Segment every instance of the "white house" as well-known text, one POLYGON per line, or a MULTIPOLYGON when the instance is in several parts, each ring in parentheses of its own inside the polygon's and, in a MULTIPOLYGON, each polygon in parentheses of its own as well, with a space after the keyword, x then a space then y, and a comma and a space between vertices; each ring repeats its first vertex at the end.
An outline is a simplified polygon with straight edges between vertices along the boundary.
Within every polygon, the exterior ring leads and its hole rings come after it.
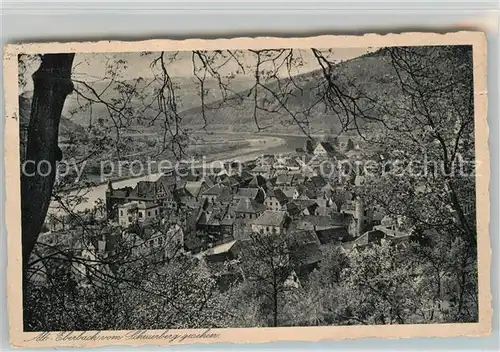
POLYGON ((252 231, 255 232, 265 234, 278 234, 283 233, 286 221, 286 211, 274 211, 266 210, 262 215, 252 222, 252 231))
POLYGON ((134 223, 140 223, 147 224, 151 223, 154 219, 160 216, 160 208, 159 204, 153 202, 133 201, 118 206, 118 219, 120 226, 127 227, 134 223))

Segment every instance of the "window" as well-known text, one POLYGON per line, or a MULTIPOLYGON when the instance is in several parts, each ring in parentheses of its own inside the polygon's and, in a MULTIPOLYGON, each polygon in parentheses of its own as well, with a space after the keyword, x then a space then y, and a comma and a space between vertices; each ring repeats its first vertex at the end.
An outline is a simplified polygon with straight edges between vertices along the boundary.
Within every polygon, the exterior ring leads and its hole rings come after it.
POLYGON ((129 223, 130 222, 132 222, 132 218, 130 215, 128 218, 129 223))
POLYGON ((139 218, 142 218, 143 216, 142 212, 139 212, 138 214, 139 218))
POLYGON ((120 210, 120 216, 123 216, 123 210, 120 210))
POLYGON ((151 216, 151 212, 149 210, 147 214, 148 216, 149 218, 151 216))

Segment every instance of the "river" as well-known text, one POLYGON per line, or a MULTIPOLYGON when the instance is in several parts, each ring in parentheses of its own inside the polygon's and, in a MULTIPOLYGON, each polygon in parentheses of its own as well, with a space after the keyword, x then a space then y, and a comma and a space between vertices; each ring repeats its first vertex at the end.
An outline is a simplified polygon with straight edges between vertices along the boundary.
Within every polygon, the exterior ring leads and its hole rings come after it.
MULTIPOLYGON (((265 139, 267 143, 262 143, 253 147, 239 149, 226 153, 221 157, 210 155, 205 156, 208 163, 216 159, 222 161, 238 160, 242 162, 256 158, 263 154, 276 154, 293 152, 297 148, 302 148, 306 140, 306 136, 283 135, 277 134, 245 134, 239 133, 237 134, 251 141, 261 139, 265 139)), ((100 199, 104 200, 107 184, 104 183, 93 187, 85 188, 70 192, 68 196, 81 196, 86 199, 73 207, 73 211, 82 211, 93 208, 96 202, 100 199)), ((133 187, 140 181, 156 181, 162 173, 154 174, 131 178, 113 181, 113 185, 114 189, 128 186, 133 187)), ((62 211, 57 203, 53 203, 49 209, 49 213, 54 214, 61 214, 62 211)), ((217 135, 222 137, 227 136, 228 138, 235 135, 234 133, 218 133, 217 135)), ((195 166, 203 165, 200 163, 195 166)))

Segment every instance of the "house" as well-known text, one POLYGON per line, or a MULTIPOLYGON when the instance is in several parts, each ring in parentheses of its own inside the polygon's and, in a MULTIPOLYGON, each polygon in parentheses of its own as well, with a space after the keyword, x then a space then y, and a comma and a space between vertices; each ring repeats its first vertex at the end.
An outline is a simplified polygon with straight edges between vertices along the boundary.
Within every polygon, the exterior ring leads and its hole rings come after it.
POLYGON ((202 191, 204 191, 209 188, 212 187, 217 184, 217 181, 215 176, 213 175, 208 175, 203 178, 203 182, 205 183, 206 187, 206 189, 202 191))
POLYGON ((216 239, 213 240, 216 242, 222 238, 218 238, 221 233, 221 227, 226 226, 221 223, 226 219, 230 219, 229 209, 229 205, 216 205, 208 208, 202 211, 198 219, 196 226, 198 230, 202 230, 211 235, 216 235, 216 239))
POLYGON ((234 228, 235 220, 231 218, 227 217, 221 221, 220 222, 220 234, 222 237, 222 241, 225 242, 234 239, 234 228))
POLYGON ((361 159, 363 155, 362 151, 359 149, 355 149, 357 148, 349 150, 345 153, 348 158, 351 159, 361 159))
POLYGON ((315 213, 314 215, 322 216, 326 216, 332 218, 336 212, 334 207, 329 206, 325 206, 320 204, 321 202, 317 200, 316 199, 316 204, 317 202, 318 206, 315 211, 315 213))
POLYGON ((120 226, 127 227, 135 223, 139 223, 147 225, 154 221, 154 219, 160 216, 160 207, 158 203, 152 202, 136 201, 132 201, 118 206, 118 219, 120 226))
POLYGON ((232 199, 232 192, 230 188, 222 185, 217 184, 203 192, 201 195, 202 198, 207 200, 208 202, 213 204, 217 202, 222 203, 230 202, 232 199))
POLYGON ((254 177, 248 170, 244 169, 240 172, 239 176, 240 176, 241 180, 242 179, 244 183, 248 184, 253 178, 254 177))
POLYGON ((365 206, 364 200, 358 197, 357 197, 352 201, 346 202, 342 207, 342 212, 346 214, 345 218, 345 224, 347 224, 349 232, 352 236, 358 237, 364 233, 366 229, 372 227, 373 210, 370 208, 365 206))
POLYGON ((301 167, 300 166, 299 162, 294 158, 291 158, 286 161, 286 167, 288 171, 295 172, 299 172, 301 167))
POLYGON ((221 181, 221 184, 231 188, 234 192, 235 191, 244 183, 243 179, 237 175, 232 175, 225 178, 225 179, 221 181))
POLYGON ((306 186, 310 189, 314 189, 317 192, 321 191, 327 184, 327 183, 322 176, 317 175, 311 177, 305 182, 306 186))
POLYGON ((266 206, 268 210, 277 211, 285 210, 282 208, 288 203, 288 199, 284 192, 279 189, 275 189, 267 192, 266 197, 264 201, 264 205, 266 206))
POLYGON ((294 226, 299 230, 312 230, 316 231, 322 229, 326 229, 338 226, 342 226, 343 224, 338 222, 336 219, 332 219, 331 217, 325 216, 310 215, 308 216, 304 216, 299 218, 294 222, 294 226))
POLYGON ((321 244, 336 243, 338 244, 351 241, 355 238, 348 234, 348 232, 345 226, 337 226, 333 225, 327 227, 317 228, 315 232, 318 237, 321 244))
POLYGON ((203 181, 187 181, 184 187, 192 196, 192 197, 197 198, 201 193, 205 191, 209 188, 205 182, 203 181))
POLYGON ((247 188, 264 188, 266 187, 267 179, 260 175, 255 175, 248 183, 247 188))
POLYGON ((332 144, 328 142, 319 142, 313 152, 314 155, 320 157, 333 157, 337 154, 332 144))
POLYGON ((318 196, 315 200, 319 207, 333 209, 334 205, 335 205, 331 198, 325 195, 321 196, 318 196))
POLYGON ((152 253, 156 253, 164 258, 172 258, 183 251, 184 233, 181 227, 177 224, 173 224, 167 231, 156 231, 146 238, 145 238, 143 243, 139 246, 136 254, 152 253))
POLYGON ((117 219, 116 208, 118 204, 124 204, 131 201, 154 202, 163 206, 165 202, 169 202, 172 198, 174 190, 183 186, 184 180, 177 180, 176 176, 173 173, 161 175, 156 181, 139 181, 134 188, 126 187, 114 190, 111 181, 108 182, 108 187, 106 191, 106 207, 109 219, 117 219))
POLYGON ((313 266, 322 260, 322 253, 320 247, 320 242, 315 232, 310 230, 291 231, 289 242, 290 254, 290 263, 298 269, 300 268, 313 266))
POLYGON ((201 177, 201 173, 196 170, 190 170, 187 172, 182 174, 181 177, 184 181, 189 182, 195 182, 200 181, 201 177))
POLYGON ((205 258, 207 262, 223 262, 235 259, 238 257, 239 253, 237 242, 237 240, 232 240, 232 241, 218 245, 207 250, 204 254, 205 258))
POLYGON ((239 188, 237 192, 234 194, 233 199, 237 201, 241 199, 245 198, 256 201, 260 203, 263 203, 265 194, 261 188, 239 188))
POLYGON ((300 167, 300 171, 302 175, 308 176, 312 176, 316 175, 316 173, 315 169, 319 167, 320 167, 320 161, 316 159, 318 158, 315 156, 310 156, 306 155, 301 159, 297 159, 297 161, 300 167))
POLYGON ((386 236, 384 232, 377 230, 373 230, 366 232, 362 235, 351 242, 348 242, 342 245, 345 251, 349 253, 354 250, 361 250, 374 244, 380 244, 382 240, 386 236))
POLYGON ((320 190, 318 193, 328 196, 333 194, 336 190, 336 189, 332 184, 331 182, 327 182, 320 190))
POLYGON ((274 211, 266 210, 255 220, 251 224, 253 233, 254 232, 266 234, 280 234, 284 232, 288 219, 285 211, 274 211))
POLYGON ((296 188, 294 187, 280 187, 281 190, 285 195, 289 201, 294 199, 294 195, 296 194, 296 188))
POLYGON ((172 211, 173 210, 179 211, 184 208, 185 208, 187 204, 189 204, 191 200, 195 199, 189 191, 184 188, 180 188, 174 190, 172 198, 168 202, 164 201, 164 205, 163 209, 172 211))
POLYGON ((301 215, 307 216, 310 215, 315 215, 318 205, 315 200, 305 199, 298 199, 293 201, 297 206, 301 213, 301 215))
POLYGON ((75 276, 79 276, 81 278, 77 280, 81 286, 98 285, 104 285, 109 284, 108 280, 114 276, 115 272, 113 270, 114 266, 104 259, 113 249, 116 244, 116 237, 111 239, 111 237, 109 243, 104 237, 100 240, 78 240, 72 248, 81 260, 76 262, 71 263, 71 267, 69 268, 75 276))
POLYGON ((236 206, 231 210, 235 215, 235 219, 252 220, 257 219, 266 209, 266 205, 263 204, 251 199, 247 198, 241 198, 238 202, 236 206))
POLYGON ((316 194, 314 190, 304 184, 301 184, 295 187, 295 191, 293 195, 293 199, 296 200, 311 200, 316 198, 316 194))
POLYGON ((386 235, 394 237, 403 237, 408 236, 412 232, 411 229, 407 229, 403 226, 403 222, 401 217, 398 219, 394 219, 389 216, 384 216, 379 225, 373 227, 374 230, 379 230, 385 233, 386 235))
POLYGON ((129 197, 134 188, 130 187, 125 187, 117 189, 114 189, 111 181, 108 181, 108 187, 105 194, 106 208, 107 215, 108 219, 116 219, 118 214, 117 213, 117 205, 126 203, 129 201, 129 197))
POLYGON ((287 215, 291 218, 296 218, 301 216, 302 215, 302 209, 299 208, 298 204, 293 201, 289 201, 284 205, 283 210, 287 212, 287 215))
POLYGON ((293 181, 294 175, 289 173, 284 173, 277 176, 275 183, 276 186, 291 186, 293 181))
POLYGON ((258 165, 250 171, 255 176, 261 176, 267 179, 268 178, 271 176, 272 172, 272 166, 270 165, 258 165))

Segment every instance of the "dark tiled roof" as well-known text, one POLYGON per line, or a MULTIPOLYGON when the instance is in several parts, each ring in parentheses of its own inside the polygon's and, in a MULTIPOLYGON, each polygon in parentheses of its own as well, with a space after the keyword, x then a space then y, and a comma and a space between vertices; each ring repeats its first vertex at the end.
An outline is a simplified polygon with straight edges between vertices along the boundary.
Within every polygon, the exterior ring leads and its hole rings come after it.
POLYGON ((241 179, 245 181, 249 181, 249 180, 253 179, 254 176, 249 172, 247 170, 243 170, 240 175, 241 179))
POLYGON ((156 182, 157 184, 161 184, 165 187, 175 187, 177 183, 176 176, 174 175, 162 175, 156 182))
POLYGON ((249 186, 256 187, 260 187, 266 184, 266 180, 263 176, 259 175, 255 175, 252 180, 249 182, 249 186))
POLYGON ((309 177, 308 183, 309 181, 311 185, 316 188, 321 188, 328 184, 327 183, 321 176, 314 176, 310 178, 309 177))
POLYGON ((202 195, 206 196, 210 195, 214 195, 216 196, 220 195, 225 187, 217 184, 207 190, 202 193, 202 195))
POLYGON ((156 183, 152 181, 139 181, 136 186, 134 190, 135 195, 139 197, 148 198, 154 198, 156 195, 156 183))
POLYGON ((332 227, 325 229, 316 230, 316 233, 319 239, 322 244, 333 242, 346 242, 354 240, 349 234, 347 230, 344 226, 335 226, 337 227, 332 227))
POLYGON ((327 216, 323 216, 309 215, 310 216, 305 216, 298 221, 297 228, 302 229, 314 229, 315 225, 317 230, 319 227, 320 229, 324 229, 330 227, 334 227, 339 226, 331 218, 327 216))
POLYGON ((177 202, 183 202, 188 200, 186 199, 189 199, 193 197, 193 195, 185 188, 182 188, 174 190, 173 197, 177 202))
POLYGON ((322 259, 322 253, 320 247, 320 243, 314 231, 298 231, 293 233, 291 238, 290 243, 291 252, 290 259, 293 265, 298 266, 309 265, 318 262, 322 259))
POLYGON ((219 195, 218 194, 217 201, 224 203, 229 203, 231 202, 233 198, 233 195, 230 187, 224 187, 219 195))
POLYGON ((251 199, 255 199, 260 191, 259 188, 241 188, 240 187, 234 196, 235 199, 247 198, 251 199))
POLYGON ((288 202, 288 198, 284 192, 280 189, 275 189, 267 192, 267 198, 275 197, 281 205, 282 205, 288 202))
POLYGON ((316 198, 316 195, 314 191, 306 185, 305 184, 301 184, 296 187, 299 194, 299 196, 304 196, 310 199, 316 198))
POLYGON ((114 190, 113 189, 112 197, 117 198, 125 198, 129 196, 134 189, 131 187, 125 187, 114 190))
POLYGON ((299 207, 295 202, 288 202, 285 206, 285 210, 287 211, 289 215, 293 216, 300 213, 302 211, 299 207))
POLYGON ((271 169, 271 165, 259 165, 252 169, 252 172, 270 172, 272 168, 271 169))

